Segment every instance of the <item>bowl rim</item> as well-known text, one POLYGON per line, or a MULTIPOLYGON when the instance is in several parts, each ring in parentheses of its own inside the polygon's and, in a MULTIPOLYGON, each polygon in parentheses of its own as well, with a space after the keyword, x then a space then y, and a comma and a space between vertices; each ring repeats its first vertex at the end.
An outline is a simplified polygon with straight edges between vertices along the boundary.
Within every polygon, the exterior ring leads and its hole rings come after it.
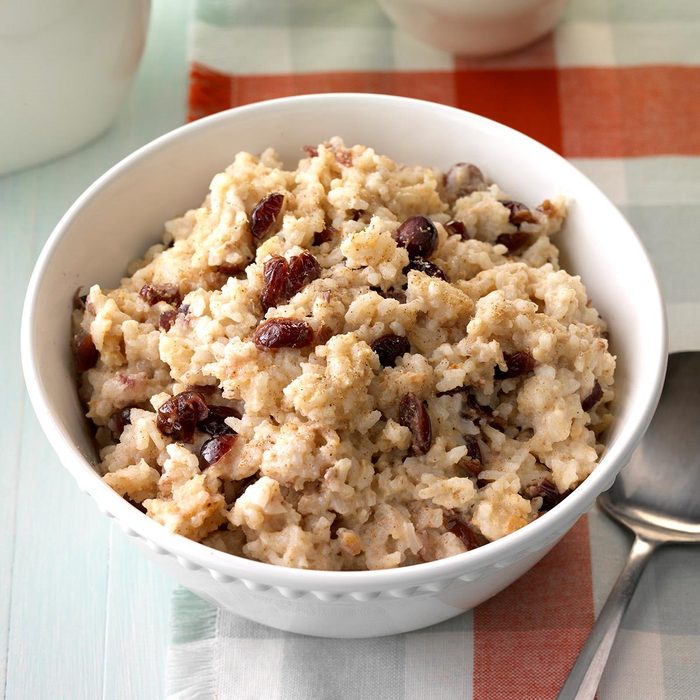
POLYGON ((57 223, 36 261, 26 292, 21 321, 21 353, 24 378, 34 411, 45 434, 62 463, 71 473, 82 490, 90 494, 104 513, 117 519, 126 533, 145 539, 156 553, 175 555, 183 567, 208 569, 211 575, 222 575, 271 585, 331 591, 365 591, 414 586, 425 582, 458 577, 468 571, 482 570, 498 561, 518 559, 555 542, 590 506, 597 495, 610 486, 617 472, 628 461, 651 420, 663 386, 667 354, 667 329, 665 308, 657 276, 641 240, 613 203, 585 175, 560 155, 521 132, 482 116, 449 106, 419 99, 367 93, 322 93, 272 99, 233 108, 181 126, 145 144, 112 166, 81 194, 57 223), (647 280, 653 287, 655 305, 646 308, 650 342, 647 351, 654 372, 647 376, 642 400, 617 437, 606 449, 597 467, 572 493, 550 511, 518 530, 477 549, 430 562, 383 570, 343 571, 311 570, 285 567, 225 553, 171 532, 127 502, 106 484, 72 441, 51 408, 41 374, 36 365, 34 347, 38 340, 34 320, 41 281, 55 251, 85 204, 99 196, 102 189, 154 154, 191 135, 242 115, 313 103, 320 108, 328 103, 365 104, 369 107, 386 109, 393 106, 441 113, 462 120, 466 126, 499 134, 522 145, 539 149, 548 159, 571 171, 578 184, 606 204, 617 225, 636 241, 647 280))

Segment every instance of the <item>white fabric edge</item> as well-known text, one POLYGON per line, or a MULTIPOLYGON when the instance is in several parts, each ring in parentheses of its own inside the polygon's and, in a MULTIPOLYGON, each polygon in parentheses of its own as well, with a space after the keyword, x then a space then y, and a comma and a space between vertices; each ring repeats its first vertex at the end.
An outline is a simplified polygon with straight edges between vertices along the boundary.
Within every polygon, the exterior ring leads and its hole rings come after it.
POLYGON ((204 700, 216 697, 217 674, 215 661, 218 647, 219 608, 207 603, 184 588, 178 587, 173 592, 171 603, 171 637, 167 652, 165 677, 166 681, 165 700, 204 700), (177 641, 182 637, 187 637, 190 641, 177 641))

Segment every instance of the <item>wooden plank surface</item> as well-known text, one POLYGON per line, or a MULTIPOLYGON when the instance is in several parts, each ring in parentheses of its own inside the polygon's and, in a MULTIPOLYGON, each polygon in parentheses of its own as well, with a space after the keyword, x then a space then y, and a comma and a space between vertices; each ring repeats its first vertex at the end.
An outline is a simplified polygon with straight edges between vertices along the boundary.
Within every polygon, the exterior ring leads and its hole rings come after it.
POLYGON ((186 29, 192 3, 155 0, 145 55, 130 97, 114 127, 98 140, 79 151, 45 165, 0 178, 0 274, 4 282, 0 294, 0 328, 11 329, 0 337, 0 386, 4 387, 0 410, 0 477, 4 486, 0 491, 0 688, 6 698, 157 698, 162 696, 164 659, 172 582, 140 554, 115 525, 106 521, 89 498, 80 493, 44 438, 27 399, 21 374, 18 337, 23 294, 36 256, 55 223, 80 192, 111 165, 142 144, 184 122, 186 110, 186 29))

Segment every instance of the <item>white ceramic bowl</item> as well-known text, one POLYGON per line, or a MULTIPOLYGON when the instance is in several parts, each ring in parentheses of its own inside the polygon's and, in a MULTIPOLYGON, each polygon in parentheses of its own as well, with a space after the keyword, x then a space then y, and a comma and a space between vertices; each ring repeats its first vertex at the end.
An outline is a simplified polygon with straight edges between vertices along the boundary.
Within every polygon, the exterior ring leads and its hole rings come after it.
POLYGON ((0 4, 0 165, 0 174, 33 165, 64 154, 94 139, 111 125, 123 103, 139 64, 145 42, 151 0, 3 0, 0 4))
POLYGON ((470 57, 484 57, 514 51, 534 42, 553 29, 561 15, 567 0, 379 0, 380 5, 399 28, 421 40, 447 52, 470 57))
POLYGON ((106 515, 115 518, 135 542, 183 585, 227 609, 270 626, 307 634, 340 637, 376 636, 412 630, 444 620, 474 606, 503 589, 536 563, 593 503, 598 494, 609 487, 642 436, 655 408, 665 369, 666 341, 664 310, 655 275, 639 240, 617 210, 591 182, 558 155, 522 134, 478 116, 432 103, 380 95, 330 94, 279 99, 234 109, 177 129, 135 152, 102 176, 74 204, 55 229, 38 260, 28 288, 22 324, 22 354, 27 387, 41 425, 66 468, 106 515), (594 473, 561 504, 524 528, 482 548, 450 558, 401 569, 364 572, 324 572, 290 569, 231 556, 171 533, 115 494, 94 471, 95 449, 76 394, 70 349, 70 302, 77 285, 99 281, 105 286, 116 285, 128 262, 159 238, 163 222, 202 202, 212 175, 224 168, 241 149, 257 152, 274 145, 289 165, 297 162, 302 144, 315 143, 337 134, 350 143, 368 144, 400 161, 446 167, 457 161, 473 161, 515 198, 533 203, 560 192, 571 198, 570 215, 560 242, 568 269, 581 273, 594 302, 610 326, 614 351, 618 354, 616 419, 604 457, 594 473))

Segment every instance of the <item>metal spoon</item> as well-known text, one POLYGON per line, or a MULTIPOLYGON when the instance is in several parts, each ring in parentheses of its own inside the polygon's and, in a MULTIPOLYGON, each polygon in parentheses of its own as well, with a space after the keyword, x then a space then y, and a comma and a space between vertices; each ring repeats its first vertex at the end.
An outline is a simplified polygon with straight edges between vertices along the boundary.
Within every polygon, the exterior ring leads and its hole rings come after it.
POLYGON ((558 696, 559 700, 593 700, 621 622, 645 565, 657 547, 669 543, 700 543, 700 351, 670 354, 666 378, 659 406, 641 445, 609 491, 599 497, 598 502, 608 515, 632 531, 635 537, 627 562, 615 584, 578 658, 558 696))

